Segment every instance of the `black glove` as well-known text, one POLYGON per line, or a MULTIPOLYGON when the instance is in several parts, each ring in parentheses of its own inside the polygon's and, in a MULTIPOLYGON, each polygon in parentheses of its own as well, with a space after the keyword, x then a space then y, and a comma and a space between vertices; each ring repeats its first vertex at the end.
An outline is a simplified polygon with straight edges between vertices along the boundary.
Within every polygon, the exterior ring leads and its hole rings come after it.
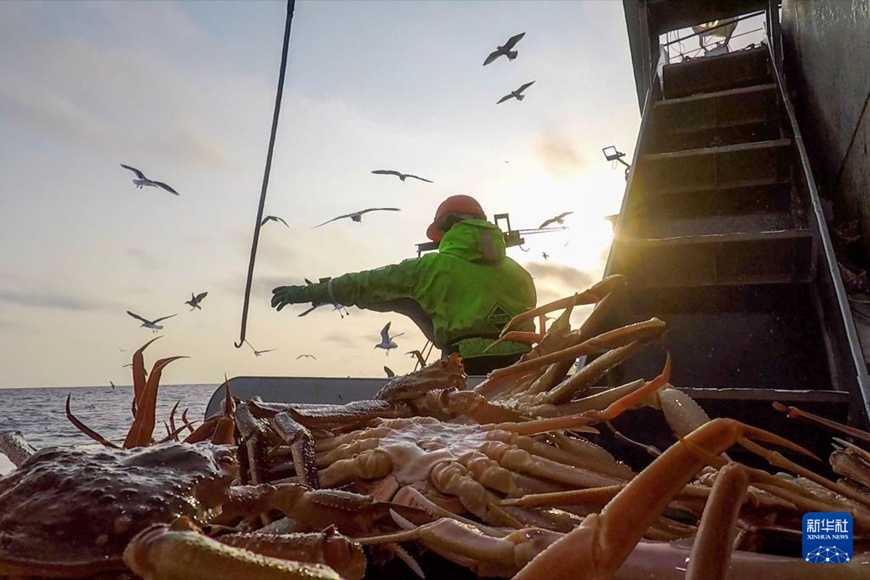
POLYGON ((308 286, 281 286, 273 289, 273 296, 271 302, 271 306, 279 311, 288 304, 311 302, 308 286))

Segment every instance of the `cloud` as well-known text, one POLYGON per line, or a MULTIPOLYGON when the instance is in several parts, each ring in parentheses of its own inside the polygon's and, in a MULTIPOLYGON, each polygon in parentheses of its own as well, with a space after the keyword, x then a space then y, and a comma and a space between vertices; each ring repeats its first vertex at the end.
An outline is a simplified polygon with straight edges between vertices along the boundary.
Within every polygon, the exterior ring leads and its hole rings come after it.
POLYGON ((352 336, 335 332, 324 336, 320 339, 325 342, 344 347, 350 347, 356 349, 365 340, 365 336, 360 335, 358 336, 352 336))
POLYGON ((0 319, 0 329, 13 331, 18 332, 25 330, 32 330, 32 327, 18 322, 6 319, 0 319))
POLYGON ((579 292, 588 288, 594 284, 595 279, 591 273, 568 266, 560 264, 542 263, 533 262, 525 265, 526 270, 535 278, 536 285, 557 285, 565 287, 571 292, 579 292))
MULTIPOLYGON (((271 300, 272 294, 272 290, 276 287, 290 285, 301 285, 305 283, 303 279, 289 276, 273 275, 257 275, 255 267, 255 273, 251 291, 251 301, 264 300, 271 300)), ((246 273, 245 276, 234 274, 216 282, 215 286, 224 293, 234 296, 238 298, 243 297, 246 285, 246 273)))
POLYGON ((92 300, 59 293, 33 292, 26 292, 10 290, 0 290, 0 301, 22 306, 57 309, 76 312, 94 311, 102 309, 104 305, 92 300))
POLYGON ((12 119, 19 123, 32 126, 73 142, 87 142, 92 145, 110 146, 112 140, 110 136, 112 132, 109 126, 68 98, 50 92, 44 88, 20 78, 13 82, 5 83, 0 87, 0 116, 12 119))
POLYGON ((228 166, 231 160, 226 145, 215 137, 215 111, 203 105, 202 93, 212 91, 228 80, 210 72, 191 74, 185 69, 186 63, 170 59, 165 48, 136 46, 130 39, 115 39, 111 51, 101 48, 99 39, 83 38, 71 34, 40 38, 38 28, 31 28, 11 39, 0 39, 0 66, 8 74, 0 89, 0 117, 65 143, 113 153, 122 150, 130 155, 145 156, 170 150, 176 158, 189 165, 211 168, 228 166))
POLYGON ((138 248, 128 248, 126 252, 128 256, 129 256, 141 264, 140 265, 150 269, 165 269, 166 265, 163 261, 152 254, 138 248))
POLYGON ((562 134, 548 133, 539 133, 535 143, 535 153, 542 161, 547 171, 559 177, 566 177, 578 172, 586 166, 586 161, 576 148, 574 140, 562 134))

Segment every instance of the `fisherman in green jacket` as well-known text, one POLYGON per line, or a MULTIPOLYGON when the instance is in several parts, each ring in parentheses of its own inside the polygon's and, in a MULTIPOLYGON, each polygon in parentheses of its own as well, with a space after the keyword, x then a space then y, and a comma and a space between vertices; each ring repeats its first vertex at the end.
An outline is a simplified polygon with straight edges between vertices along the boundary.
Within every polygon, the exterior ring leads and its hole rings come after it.
MULTIPOLYGON (((331 304, 357 307, 382 312, 397 312, 408 316, 418 325, 425 336, 446 355, 457 351, 462 358, 467 374, 485 374, 494 369, 508 366, 531 349, 524 343, 505 341, 484 352, 495 340, 504 326, 512 317, 536 306, 536 292, 531 276, 518 263, 506 256, 504 234, 488 220, 479 203, 468 195, 455 195, 446 199, 439 207, 426 235, 433 241, 439 242, 438 252, 372 270, 346 274, 320 283, 303 286, 282 286, 274 289, 271 305, 280 311, 285 305, 295 303, 331 304)), ((533 323, 529 322, 517 330, 533 330, 533 323)))

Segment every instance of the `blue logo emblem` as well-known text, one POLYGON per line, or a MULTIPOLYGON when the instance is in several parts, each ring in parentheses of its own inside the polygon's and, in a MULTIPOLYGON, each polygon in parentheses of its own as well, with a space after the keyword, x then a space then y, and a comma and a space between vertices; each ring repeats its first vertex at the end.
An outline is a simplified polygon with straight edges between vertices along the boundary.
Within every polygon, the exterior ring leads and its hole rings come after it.
POLYGON ((829 564, 848 563, 853 557, 853 519, 850 513, 844 512, 811 512, 805 514, 803 518, 802 540, 803 558, 810 563, 829 564))

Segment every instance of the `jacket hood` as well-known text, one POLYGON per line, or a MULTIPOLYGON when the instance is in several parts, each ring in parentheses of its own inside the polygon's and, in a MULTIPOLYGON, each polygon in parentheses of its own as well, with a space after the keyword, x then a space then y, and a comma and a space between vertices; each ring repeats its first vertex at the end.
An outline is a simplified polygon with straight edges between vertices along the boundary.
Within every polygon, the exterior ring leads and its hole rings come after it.
POLYGON ((457 223, 445 233, 439 246, 439 252, 456 256, 472 262, 487 263, 498 263, 506 257, 506 248, 503 234, 497 226, 484 220, 476 219, 469 219, 457 223))

